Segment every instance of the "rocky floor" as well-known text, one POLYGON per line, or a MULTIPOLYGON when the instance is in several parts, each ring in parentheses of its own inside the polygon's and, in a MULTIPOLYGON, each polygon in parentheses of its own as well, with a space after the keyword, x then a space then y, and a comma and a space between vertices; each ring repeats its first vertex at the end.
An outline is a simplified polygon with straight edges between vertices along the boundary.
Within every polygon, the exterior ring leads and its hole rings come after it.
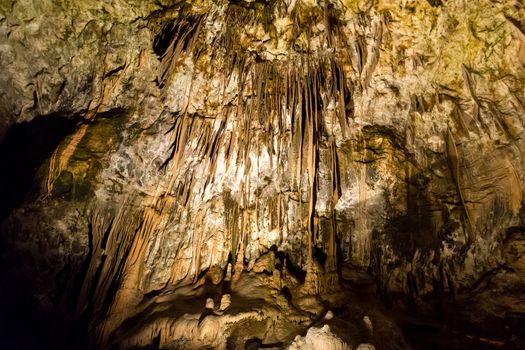
MULTIPOLYGON (((157 350, 162 349, 304 349, 361 349, 415 349, 501 349, 512 350, 523 349, 525 314, 509 313, 505 319, 476 325, 465 318, 465 306, 470 307, 464 300, 444 301, 440 313, 430 310, 423 312, 424 308, 401 299, 380 297, 376 292, 374 280, 365 272, 351 267, 343 268, 339 287, 315 296, 306 294, 304 276, 282 267, 282 261, 276 259, 276 267, 259 265, 235 278, 227 275, 220 279, 210 273, 189 284, 164 289, 144 295, 136 305, 129 304, 129 317, 114 330, 103 347, 87 335, 87 327, 97 320, 80 320, 58 332, 51 323, 47 329, 36 323, 43 320, 34 318, 22 325, 37 339, 42 339, 42 333, 49 333, 46 341, 36 341, 26 348, 29 338, 22 342, 25 332, 13 332, 11 342, 0 339, 1 348, 18 349, 34 348, 38 344, 38 349, 92 349, 96 348, 157 350)), ((10 325, 2 324, 2 339, 10 325)))
MULTIPOLYGON (((137 313, 125 321, 110 337, 109 348, 122 349, 310 349, 459 349, 521 349, 524 343, 522 336, 523 315, 514 315, 513 323, 504 321, 506 332, 497 332, 502 324, 495 326, 492 332, 477 328, 471 324, 459 324, 460 316, 455 318, 453 312, 444 308, 440 315, 430 312, 426 314, 407 304, 403 300, 383 299, 376 294, 373 279, 365 273, 344 269, 340 287, 317 296, 307 295, 301 276, 295 276, 287 270, 282 273, 264 271, 243 273, 236 282, 227 278, 214 285, 207 275, 193 285, 162 291, 146 296, 136 307, 137 313)), ((457 308, 458 315, 465 312, 457 308)))
POLYGON ((352 302, 342 289, 320 296, 308 296, 302 290, 300 281, 294 280, 289 286, 277 287, 273 275, 250 272, 242 275, 238 281, 231 287, 226 282, 215 286, 208 282, 198 287, 190 287, 161 294, 144 300, 138 308, 143 310, 123 323, 111 337, 113 347, 125 348, 191 349, 200 348, 236 349, 283 348, 296 349, 349 349, 359 347, 366 349, 366 343, 379 345, 389 343, 396 348, 403 349, 408 348, 403 339, 400 328, 390 321, 374 306, 352 302))

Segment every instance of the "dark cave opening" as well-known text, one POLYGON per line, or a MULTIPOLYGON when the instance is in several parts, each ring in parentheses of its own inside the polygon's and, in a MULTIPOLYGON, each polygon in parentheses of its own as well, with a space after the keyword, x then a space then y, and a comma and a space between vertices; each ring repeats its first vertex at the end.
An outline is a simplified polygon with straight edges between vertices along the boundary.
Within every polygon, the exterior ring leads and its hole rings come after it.
POLYGON ((53 151, 64 138, 74 130, 76 124, 75 120, 58 114, 39 116, 28 122, 19 123, 10 127, 0 145, 0 157, 3 161, 3 170, 0 174, 0 181, 2 185, 0 189, 0 222, 4 220, 12 211, 24 202, 32 185, 34 176, 44 160, 48 158, 53 151))
POLYGON ((11 235, 17 234, 16 228, 9 225, 8 218, 13 211, 25 202, 35 199, 40 190, 34 179, 42 164, 65 138, 75 130, 77 122, 74 118, 58 114, 51 114, 37 117, 30 121, 17 124, 10 127, 0 145, 0 156, 4 165, 0 175, 0 223, 2 223, 0 257, 0 348, 6 349, 47 348, 56 348, 57 338, 53 336, 62 330, 60 324, 62 320, 57 320, 47 312, 39 310, 37 292, 34 287, 35 276, 24 273, 28 267, 34 264, 31 254, 19 251, 10 244, 7 232, 11 235))
POLYGON ((166 51, 177 33, 176 28, 173 23, 170 22, 165 25, 157 36, 155 37, 153 45, 153 50, 159 57, 163 55, 166 51))

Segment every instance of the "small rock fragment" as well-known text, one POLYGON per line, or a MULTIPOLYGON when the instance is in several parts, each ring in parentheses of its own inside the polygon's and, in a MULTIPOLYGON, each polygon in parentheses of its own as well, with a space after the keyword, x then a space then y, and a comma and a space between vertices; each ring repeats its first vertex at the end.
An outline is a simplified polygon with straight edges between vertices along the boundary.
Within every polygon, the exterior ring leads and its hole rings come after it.
POLYGON ((371 334, 373 334, 373 325, 371 320, 369 316, 365 315, 363 318, 363 321, 366 327, 370 333, 371 334))
POLYGON ((224 294, 221 298, 220 305, 219 309, 222 311, 226 310, 231 304, 231 295, 229 294, 224 294))
POLYGON ((296 336, 293 343, 289 346, 288 350, 316 350, 320 349, 327 350, 351 350, 350 346, 337 336, 331 332, 329 325, 325 325, 321 328, 311 327, 308 331, 305 337, 296 336))
POLYGON ((331 310, 327 311, 327 312, 324 318, 325 320, 329 320, 333 319, 334 315, 332 311, 331 310))

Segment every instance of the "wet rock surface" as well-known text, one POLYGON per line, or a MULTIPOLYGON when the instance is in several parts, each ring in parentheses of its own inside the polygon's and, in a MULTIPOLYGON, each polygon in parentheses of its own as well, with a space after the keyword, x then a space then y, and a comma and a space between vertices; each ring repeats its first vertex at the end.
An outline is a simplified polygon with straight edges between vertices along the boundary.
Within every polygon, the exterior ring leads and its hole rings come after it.
POLYGON ((387 348, 461 348, 465 346, 518 349, 523 343, 525 273, 523 207, 524 156, 525 8, 517 1, 315 1, 305 0, 173 1, 9 0, 0 2, 0 155, 2 159, 0 279, 2 346, 27 348, 46 343, 53 347, 124 348, 155 346, 162 348, 229 347, 287 347, 327 324, 338 346, 387 348), (329 308, 334 317, 319 324, 329 308), (205 308, 207 298, 212 298, 215 306, 205 308))

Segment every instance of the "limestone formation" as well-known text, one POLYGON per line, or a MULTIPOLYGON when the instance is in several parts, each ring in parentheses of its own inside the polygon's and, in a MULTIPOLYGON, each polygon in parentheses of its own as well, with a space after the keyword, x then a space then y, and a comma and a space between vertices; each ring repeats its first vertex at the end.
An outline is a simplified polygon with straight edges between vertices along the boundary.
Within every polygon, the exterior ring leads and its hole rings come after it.
MULTIPOLYGON (((351 348, 340 339, 336 336, 331 333, 329 325, 326 325, 321 328, 317 328, 313 327, 309 329, 305 337, 298 336, 290 346, 288 349, 291 350, 315 350, 319 349, 334 350, 350 350, 351 348)), ((362 347, 357 348, 361 349, 362 347)))
POLYGON ((525 318, 525 229, 523 203, 525 170, 525 6, 519 0, 111 0, 1 0, 0 7, 0 158, 3 162, 0 215, 1 323, 8 347, 33 348, 42 341, 66 348, 77 341, 91 348, 150 346, 172 348, 270 346, 280 347, 316 346, 319 337, 329 336, 334 350, 371 343, 379 349, 394 329, 371 298, 372 293, 398 312, 415 309, 421 317, 436 317, 448 326, 430 328, 472 330, 510 346, 516 343, 525 318), (348 310, 360 304, 375 305, 349 316, 348 310), (329 308, 333 313, 328 326, 319 324, 329 308), (29 326, 39 329, 31 339, 22 335, 29 326), (72 334, 63 344, 56 343, 57 334, 72 334), (353 339, 337 333, 348 328, 353 339))

